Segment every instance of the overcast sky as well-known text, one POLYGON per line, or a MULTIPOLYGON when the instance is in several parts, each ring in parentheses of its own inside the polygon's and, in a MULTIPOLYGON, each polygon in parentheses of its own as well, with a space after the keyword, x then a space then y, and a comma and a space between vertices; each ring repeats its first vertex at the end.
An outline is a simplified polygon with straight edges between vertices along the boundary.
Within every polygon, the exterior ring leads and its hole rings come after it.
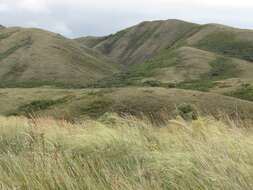
POLYGON ((90 35, 106 35, 117 31, 124 28, 146 20, 173 19, 180 19, 200 23, 219 23, 244 28, 249 28, 253 29, 253 0, 0 0, 0 24, 7 26, 13 26, 36 27, 42 28, 59 33, 69 37, 74 37, 90 35))

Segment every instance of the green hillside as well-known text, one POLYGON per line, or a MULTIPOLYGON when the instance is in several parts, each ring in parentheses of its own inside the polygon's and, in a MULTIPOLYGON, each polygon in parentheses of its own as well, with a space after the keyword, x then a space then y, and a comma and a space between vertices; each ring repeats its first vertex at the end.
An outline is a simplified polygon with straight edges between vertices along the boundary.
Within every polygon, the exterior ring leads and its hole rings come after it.
POLYGON ((253 31, 249 30, 238 29, 226 26, 221 25, 211 24, 212 25, 208 25, 202 26, 201 30, 197 32, 187 40, 187 43, 193 46, 195 46, 201 49, 203 49, 215 52, 221 54, 229 56, 247 60, 249 61, 253 61, 252 53, 253 49, 253 31))
POLYGON ((94 86, 101 87, 108 87, 117 86, 121 87, 126 86, 159 86, 171 88, 175 87, 189 89, 204 91, 210 91, 223 93, 224 92, 229 91, 235 87, 250 83, 249 84, 253 83, 253 78, 251 73, 253 72, 253 64, 247 61, 230 57, 224 56, 211 52, 191 47, 182 47, 172 50, 164 49, 151 59, 142 64, 138 64, 130 66, 127 71, 113 75, 96 83, 94 86))
POLYGON ((58 34, 53 33, 37 29, 11 28, 5 28, 0 30, 0 87, 13 87, 17 86, 24 87, 29 87, 47 85, 76 87, 85 85, 112 74, 118 70, 118 66, 110 62, 97 52, 80 46, 79 44, 58 34))
MULTIPOLYGON (((252 31, 237 29, 220 25, 199 25, 177 20, 145 22, 105 37, 83 37, 72 40, 57 34, 38 29, 10 28, 2 28, 0 32, 0 87, 22 87, 18 89, 3 89, 3 93, 0 99, 3 108, 1 113, 6 115, 10 114, 49 113, 58 117, 77 118, 81 117, 102 115, 106 112, 128 113, 139 114, 145 112, 145 114, 156 113, 165 108, 174 113, 175 107, 181 103, 186 103, 192 105, 197 105, 198 109, 204 108, 213 113, 217 113, 217 110, 233 111, 235 98, 252 101, 253 87, 253 64, 247 55, 251 52, 250 46, 252 31), (51 88, 33 89, 20 89, 24 87, 40 87, 43 86, 51 86, 51 88), (88 89, 72 91, 66 89, 73 88, 84 88, 88 89), (203 94, 195 91, 212 92, 203 94), (57 92, 54 87, 63 88, 57 92), (206 106, 206 102, 212 102, 210 106, 206 106), (217 106, 217 98, 221 98, 217 106), (148 88, 150 87, 162 87, 160 88, 148 88), (233 96, 232 100, 227 96, 233 96), (239 52, 245 50, 243 54, 239 52), (187 89, 188 91, 178 89, 187 89)), ((246 109, 246 114, 251 111, 245 108, 252 105, 247 101, 240 101, 241 110, 246 109)))
POLYGON ((76 39, 80 42, 99 51, 105 55, 109 57, 122 64, 128 65, 133 64, 140 64, 154 56, 158 52, 163 49, 172 47, 175 43, 193 32, 198 29, 198 25, 196 24, 186 22, 177 20, 170 20, 166 21, 161 21, 145 22, 118 32, 118 33, 102 38, 98 38, 92 37, 82 39, 84 40, 76 39))
MULTIPOLYGON (((253 85, 253 79, 252 74, 253 70, 253 66, 251 58, 253 51, 252 47, 253 31, 249 30, 238 29, 222 25, 214 24, 198 25, 177 20, 145 22, 140 24, 106 37, 90 37, 77 39, 78 42, 98 51, 114 60, 119 64, 124 65, 124 70, 90 85, 90 87, 110 87, 139 86, 159 86, 173 88, 179 88, 213 92, 221 94, 231 95, 236 94, 246 85, 253 85)), ((251 100, 246 98, 242 95, 243 99, 251 100)))

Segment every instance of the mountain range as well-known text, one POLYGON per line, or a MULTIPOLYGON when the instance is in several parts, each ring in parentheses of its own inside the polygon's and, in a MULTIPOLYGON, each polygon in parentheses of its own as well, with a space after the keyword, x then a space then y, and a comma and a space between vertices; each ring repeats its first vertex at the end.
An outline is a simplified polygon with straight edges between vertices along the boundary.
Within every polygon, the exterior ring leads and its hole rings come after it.
MULTIPOLYGON (((132 94, 138 89, 149 88, 151 92, 157 92, 164 88, 171 92, 178 94, 182 99, 182 94, 192 93, 197 95, 202 91, 208 99, 215 92, 221 98, 220 102, 227 102, 227 107, 233 107, 235 99, 228 98, 230 96, 245 100, 243 104, 253 108, 253 75, 253 30, 240 29, 218 24, 209 24, 201 25, 178 20, 147 21, 104 37, 82 37, 75 39, 70 39, 58 34, 39 29, 15 27, 0 27, 0 88, 26 88, 27 92, 31 88, 45 88, 52 89, 52 94, 60 88, 72 91, 72 95, 77 96, 76 91, 81 91, 85 89, 92 91, 98 88, 108 89, 117 88, 120 93, 126 89, 136 99, 148 96, 141 93, 132 94)), ((95 112, 103 107, 109 108, 102 111, 111 111, 112 106, 106 106, 99 98, 95 98, 95 102, 99 100, 99 105, 94 104, 91 111, 95 112)), ((183 100, 196 104, 197 100, 192 101, 192 95, 183 100)), ((8 114, 18 110, 24 105, 19 104, 16 110, 8 110, 8 114)), ((153 99, 159 99, 161 104, 165 100, 150 94, 153 99)), ((131 101, 117 96, 118 102, 124 101, 131 101)), ((58 106, 49 106, 45 109, 54 108, 58 106)), ((22 104, 28 105, 34 102, 26 102, 22 104)), ((50 95, 50 99, 55 99, 54 95, 50 95)), ((128 93, 121 93, 123 97, 128 93)), ((167 95, 173 102, 171 96, 167 95)), ((131 108, 124 108, 125 111, 131 108)), ((8 101, 5 96, 4 101, 8 101)), ((162 96, 166 96, 166 92, 162 96)))

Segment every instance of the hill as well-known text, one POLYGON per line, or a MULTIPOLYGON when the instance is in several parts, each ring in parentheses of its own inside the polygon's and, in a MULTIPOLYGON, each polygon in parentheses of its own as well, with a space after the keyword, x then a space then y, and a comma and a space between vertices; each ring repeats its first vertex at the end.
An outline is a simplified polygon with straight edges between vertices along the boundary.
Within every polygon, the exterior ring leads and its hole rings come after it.
POLYGON ((84 37, 72 40, 57 34, 38 29, 12 28, 2 28, 0 34, 0 87, 35 87, 48 85, 66 88, 91 87, 136 86, 155 86, 172 87, 214 92, 224 94, 240 90, 245 85, 253 85, 253 79, 251 74, 253 70, 250 56, 252 55, 252 40, 253 32, 249 30, 244 30, 216 24, 201 25, 177 20, 144 22, 111 35, 103 37, 84 37))
POLYGON ((47 113, 53 107, 57 117, 64 115, 72 119, 87 116, 97 116, 109 111, 120 113, 155 113, 166 107, 170 112, 174 112, 177 105, 184 103, 195 105, 201 110, 207 107, 205 102, 212 102, 207 110, 213 113, 224 108, 225 112, 234 111, 234 101, 240 101, 241 110, 246 109, 246 116, 250 111, 251 103, 213 94, 214 93, 252 101, 253 89, 253 65, 249 56, 251 51, 252 31, 232 28, 227 26, 214 24, 200 25, 177 20, 145 22, 121 31, 115 34, 103 37, 85 37, 72 40, 57 34, 38 29, 12 28, 1 28, 0 33, 0 87, 35 87, 48 86, 66 88, 66 90, 58 91, 53 89, 3 89, 3 95, 1 101, 3 105, 2 114, 22 114, 30 112, 47 113), (68 91, 67 88, 81 88, 87 86, 87 90, 68 91), (210 101, 210 99, 220 99, 219 103, 210 101), (14 99, 8 98, 4 94, 12 95, 14 99), (204 94, 195 91, 213 92, 204 94), (64 109, 69 113, 64 113, 59 110, 64 109), (185 89, 194 91, 185 91, 176 89, 185 89), (163 87, 161 88, 147 88, 149 87, 163 87), (176 99, 169 94, 176 95, 176 99), (245 50, 244 55, 240 52, 245 50), (89 89, 96 88, 105 88, 103 89, 89 89), (65 95, 61 97, 60 92, 65 95), (83 97, 79 94, 83 92, 83 97), (120 87, 119 89, 111 87, 120 87))
POLYGON ((110 75, 118 70, 118 66, 112 63, 95 51, 82 46, 74 41, 57 34, 38 29, 28 29, 15 27, 13 28, 4 28, 0 30, 0 87, 14 87, 18 86, 25 87, 29 87, 45 85, 77 87, 83 86, 110 75))
POLYGON ((225 114, 234 117, 240 117, 243 119, 248 119, 252 118, 253 107, 253 103, 212 93, 206 93, 195 91, 176 89, 154 88, 146 88, 128 87, 129 88, 93 89, 74 90, 60 89, 36 88, 26 90, 28 89, 0 89, 0 105, 1 107, 0 114, 8 116, 13 115, 21 115, 30 116, 30 114, 35 115, 48 116, 73 121, 77 121, 88 117, 95 118, 99 117, 108 112, 114 112, 121 115, 130 114, 137 116, 141 116, 144 115, 157 121, 161 121, 164 119, 159 117, 164 114, 171 118, 179 114, 189 119, 194 119, 198 111, 202 115, 212 115, 219 118, 225 114))
POLYGON ((189 38, 187 40, 187 44, 198 47, 198 48, 207 50, 221 54, 246 60, 251 61, 253 61, 252 55, 253 47, 253 34, 252 30, 249 30, 234 28, 227 26, 220 25, 216 24, 210 24, 206 25, 204 25, 201 29, 189 38))
POLYGON ((96 87, 110 87, 115 86, 120 87, 132 85, 135 86, 155 86, 172 87, 213 92, 223 94, 233 94, 237 93, 246 85, 252 86, 253 82, 252 71, 253 73, 253 66, 251 57, 253 54, 253 31, 234 28, 227 26, 215 24, 199 25, 177 20, 145 22, 140 24, 106 37, 90 37, 77 39, 78 42, 104 54, 120 64, 124 66, 124 70, 120 73, 108 77, 92 85, 96 87))
POLYGON ((213 24, 200 25, 179 20, 162 20, 160 21, 156 21, 144 22, 111 35, 103 37, 86 37, 75 39, 80 43, 97 50, 106 55, 118 61, 119 63, 128 65, 133 64, 140 64, 152 58, 160 52, 160 50, 167 49, 173 49, 184 46, 188 46, 212 52, 242 59, 249 61, 253 60, 251 59, 253 46, 253 31, 249 30, 233 28, 225 25, 213 24))
POLYGON ((97 50, 109 57, 122 64, 129 65, 131 64, 142 63, 152 57, 158 52, 163 49, 172 47, 175 42, 195 31, 198 26, 195 24, 177 20, 169 20, 167 21, 163 21, 143 22, 137 25, 118 32, 115 34, 105 37, 98 37, 100 38, 90 37, 77 39, 77 41, 97 50))

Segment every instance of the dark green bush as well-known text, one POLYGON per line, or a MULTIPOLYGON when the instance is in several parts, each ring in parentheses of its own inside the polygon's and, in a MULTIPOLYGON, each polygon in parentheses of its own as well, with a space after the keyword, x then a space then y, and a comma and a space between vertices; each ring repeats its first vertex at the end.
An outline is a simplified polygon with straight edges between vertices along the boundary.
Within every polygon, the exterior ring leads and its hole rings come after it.
POLYGON ((193 106, 189 104, 184 103, 182 104, 181 104, 177 106, 177 110, 176 111, 177 115, 181 116, 183 119, 188 120, 196 120, 198 118, 198 114, 196 108, 193 106))

